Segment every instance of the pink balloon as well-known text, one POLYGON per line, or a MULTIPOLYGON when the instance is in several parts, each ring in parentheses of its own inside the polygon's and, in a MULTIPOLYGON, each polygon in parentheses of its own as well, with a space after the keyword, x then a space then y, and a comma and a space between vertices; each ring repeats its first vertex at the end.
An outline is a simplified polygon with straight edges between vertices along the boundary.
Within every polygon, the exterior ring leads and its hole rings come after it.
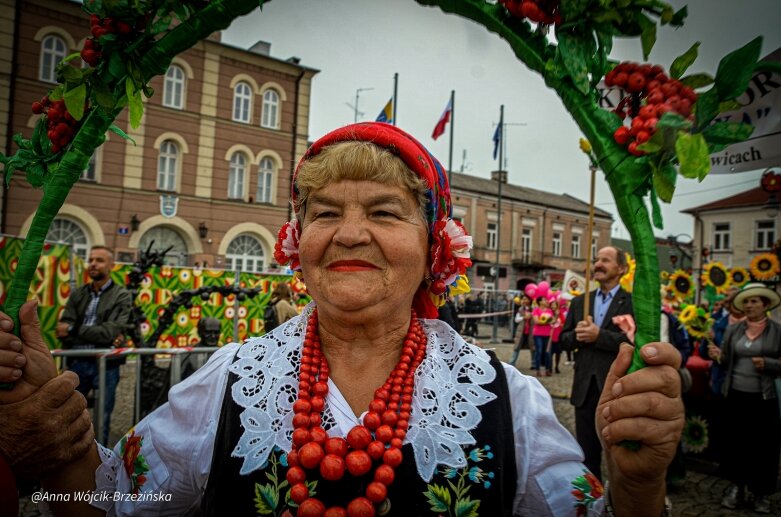
POLYGON ((531 284, 527 284, 524 290, 525 294, 531 298, 532 300, 536 299, 536 294, 537 288, 536 284, 530 283, 531 284))
POLYGON ((550 287, 549 283, 546 281, 541 281, 537 286, 536 297, 547 297, 549 293, 550 287))

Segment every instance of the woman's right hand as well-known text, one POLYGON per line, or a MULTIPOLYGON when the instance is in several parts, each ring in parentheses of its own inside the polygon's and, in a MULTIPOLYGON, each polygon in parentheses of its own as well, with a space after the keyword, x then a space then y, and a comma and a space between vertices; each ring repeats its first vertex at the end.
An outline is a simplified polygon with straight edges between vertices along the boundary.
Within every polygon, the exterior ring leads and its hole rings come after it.
POLYGON ((13 388, 9 390, 0 390, 0 404, 10 404, 26 399, 50 380, 57 376, 57 369, 48 347, 43 340, 37 315, 37 301, 33 300, 22 305, 19 312, 19 316, 21 328, 20 337, 13 335, 13 320, 4 313, 0 312, 0 369, 0 381, 13 382, 13 388), (15 365, 20 355, 24 357, 24 364, 22 368, 14 368, 9 365, 15 365), (15 374, 13 370, 21 369, 21 375, 15 374))
POLYGON ((714 344, 710 343, 707 348, 708 352, 708 356, 712 359, 716 361, 720 361, 721 355, 721 349, 714 344))

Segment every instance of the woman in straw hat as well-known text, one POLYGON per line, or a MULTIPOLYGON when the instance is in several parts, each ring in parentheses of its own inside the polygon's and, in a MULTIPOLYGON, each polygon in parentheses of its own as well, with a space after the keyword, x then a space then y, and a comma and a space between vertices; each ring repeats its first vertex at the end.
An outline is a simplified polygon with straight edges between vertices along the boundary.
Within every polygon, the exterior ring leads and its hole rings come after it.
POLYGON ((781 421, 775 381, 781 374, 781 324, 770 319, 767 313, 781 303, 781 296, 773 290, 760 283, 749 283, 732 300, 734 308, 745 313, 745 320, 730 326, 726 331, 720 348, 709 344, 709 355, 725 369, 725 378, 722 391, 726 398, 725 412, 727 449, 723 465, 734 484, 722 500, 722 506, 733 509, 744 502, 746 487, 753 494, 753 509, 759 513, 770 513, 769 496, 775 491, 781 450, 781 421))

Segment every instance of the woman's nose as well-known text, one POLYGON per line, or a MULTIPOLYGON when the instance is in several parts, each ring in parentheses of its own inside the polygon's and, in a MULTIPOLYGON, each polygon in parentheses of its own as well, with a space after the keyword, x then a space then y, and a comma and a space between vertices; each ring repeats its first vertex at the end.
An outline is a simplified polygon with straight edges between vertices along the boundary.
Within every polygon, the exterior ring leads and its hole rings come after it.
POLYGON ((351 247, 368 244, 371 240, 371 235, 367 227, 368 220, 363 215, 353 214, 346 214, 342 222, 337 229, 333 237, 333 242, 346 247, 351 247))

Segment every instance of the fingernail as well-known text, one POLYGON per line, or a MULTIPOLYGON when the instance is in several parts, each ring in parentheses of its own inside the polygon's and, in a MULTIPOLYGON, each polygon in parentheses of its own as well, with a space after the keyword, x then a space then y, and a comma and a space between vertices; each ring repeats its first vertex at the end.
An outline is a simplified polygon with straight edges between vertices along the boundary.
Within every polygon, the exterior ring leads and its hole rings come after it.
POLYGON ((22 342, 18 340, 15 340, 11 342, 10 341, 9 345, 13 351, 20 352, 21 352, 22 348, 22 342))
POLYGON ((616 397, 620 396, 622 392, 623 389, 621 384, 619 383, 615 383, 612 388, 612 394, 616 397))
POLYGON ((16 369, 12 371, 12 376, 16 378, 22 377, 21 376, 23 371, 16 369))
POLYGON ((609 439, 609 425, 604 427, 601 434, 605 439, 609 439))
POLYGON ((603 418, 605 418, 607 420, 611 419, 610 418, 610 408, 608 405, 603 411, 603 418))
POLYGON ((0 321, 0 327, 3 331, 10 332, 13 328, 13 323, 9 320, 4 320, 0 321))
POLYGON ((19 368, 23 367, 26 363, 26 358, 23 356, 18 356, 15 360, 15 366, 19 367, 19 368))
POLYGON ((658 354, 658 349, 654 346, 649 345, 649 346, 642 347, 645 352, 645 355, 650 358, 656 357, 658 354))

